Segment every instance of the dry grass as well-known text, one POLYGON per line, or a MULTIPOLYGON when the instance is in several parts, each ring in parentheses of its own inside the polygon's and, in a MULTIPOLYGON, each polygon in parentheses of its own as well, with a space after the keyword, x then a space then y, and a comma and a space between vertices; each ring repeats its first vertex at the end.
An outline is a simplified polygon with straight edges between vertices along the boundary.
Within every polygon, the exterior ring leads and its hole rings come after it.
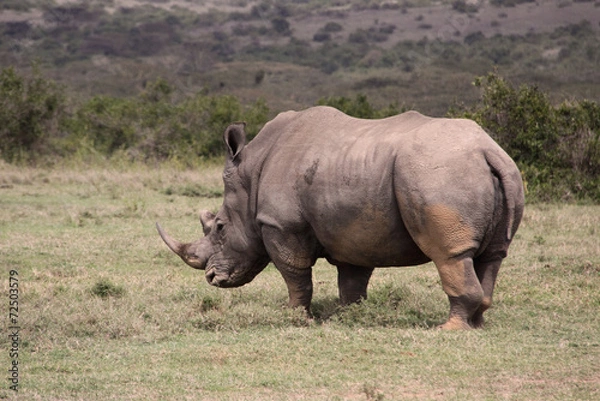
MULTIPOLYGON (((159 400, 163 399, 242 400, 341 400, 448 399, 591 400, 599 398, 600 378, 600 292, 600 206, 528 205, 524 221, 499 278, 495 307, 489 311, 487 328, 476 332, 448 333, 430 329, 445 319, 447 305, 434 266, 376 270, 370 289, 370 298, 363 305, 338 309, 334 270, 322 261, 315 267, 315 320, 307 321, 301 312, 285 309, 286 290, 280 275, 271 266, 246 287, 226 291, 207 286, 200 272, 188 268, 162 244, 153 226, 157 219, 180 239, 192 239, 202 234, 196 215, 200 208, 217 209, 221 198, 197 196, 203 191, 219 194, 221 166, 209 164, 193 172, 166 165, 161 168, 138 167, 38 169, 0 165, 0 257, 5 271, 17 269, 21 278, 21 399, 42 400, 159 400)), ((3 295, 8 293, 7 279, 0 280, 3 295)), ((6 356, 7 337, 3 335, 0 345, 6 356)), ((0 399, 13 394, 3 386, 0 399)))

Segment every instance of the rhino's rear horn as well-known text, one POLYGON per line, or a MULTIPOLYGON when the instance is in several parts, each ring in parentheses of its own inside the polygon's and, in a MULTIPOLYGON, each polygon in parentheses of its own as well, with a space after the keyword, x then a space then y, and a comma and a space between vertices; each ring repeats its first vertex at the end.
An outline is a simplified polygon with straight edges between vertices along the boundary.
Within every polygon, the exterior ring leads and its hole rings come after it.
POLYGON ((194 268, 204 270, 206 265, 206 261, 201 259, 196 255, 190 251, 191 244, 185 244, 178 241, 173 238, 164 231, 160 225, 161 224, 156 223, 156 227, 159 234, 168 247, 182 259, 185 263, 194 268))
POLYGON ((215 215, 212 213, 208 211, 201 211, 200 214, 200 219, 203 229, 204 234, 205 236, 209 235, 210 232, 214 224, 215 219, 215 215))

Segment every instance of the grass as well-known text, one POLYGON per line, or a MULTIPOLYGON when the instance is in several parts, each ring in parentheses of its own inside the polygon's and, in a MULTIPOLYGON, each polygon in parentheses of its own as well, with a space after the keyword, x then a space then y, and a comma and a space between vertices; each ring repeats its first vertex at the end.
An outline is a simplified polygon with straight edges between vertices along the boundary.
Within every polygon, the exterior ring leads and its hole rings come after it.
MULTIPOLYGON (((18 269, 20 280, 20 398, 31 400, 158 400, 167 399, 238 400, 395 400, 399 399, 452 400, 592 400, 600 398, 600 240, 600 205, 529 204, 520 230, 500 274, 494 307, 487 313, 488 323, 484 330, 455 333, 432 329, 446 318, 447 305, 434 266, 376 270, 370 286, 370 298, 362 304, 342 309, 337 306, 336 271, 321 260, 315 268, 314 320, 307 320, 300 311, 286 309, 287 293, 279 273, 271 266, 246 287, 224 290, 207 286, 201 273, 186 266, 164 246, 153 227, 156 220, 183 241, 202 235, 197 213, 201 208, 216 209, 221 203, 220 165, 207 164, 194 171, 170 166, 159 168, 127 166, 83 168, 69 167, 48 170, 0 165, 0 259, 3 267, 2 294, 8 294, 8 269, 18 269)), ((7 303, 3 306, 0 367, 8 369, 7 303)), ((5 382, 0 389, 0 399, 14 399, 5 382)))

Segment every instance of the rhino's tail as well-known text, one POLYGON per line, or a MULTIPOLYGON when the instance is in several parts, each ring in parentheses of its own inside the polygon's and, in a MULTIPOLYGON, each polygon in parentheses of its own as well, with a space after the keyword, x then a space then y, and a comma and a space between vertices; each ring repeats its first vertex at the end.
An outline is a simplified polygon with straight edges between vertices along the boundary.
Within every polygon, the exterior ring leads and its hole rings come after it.
POLYGON ((488 150, 485 154, 485 158, 493 173, 498 177, 504 192, 504 199, 506 206, 508 223, 507 225, 506 240, 510 241, 515 228, 515 222, 518 225, 522 216, 524 199, 524 190, 521 175, 516 165, 508 155, 488 150))

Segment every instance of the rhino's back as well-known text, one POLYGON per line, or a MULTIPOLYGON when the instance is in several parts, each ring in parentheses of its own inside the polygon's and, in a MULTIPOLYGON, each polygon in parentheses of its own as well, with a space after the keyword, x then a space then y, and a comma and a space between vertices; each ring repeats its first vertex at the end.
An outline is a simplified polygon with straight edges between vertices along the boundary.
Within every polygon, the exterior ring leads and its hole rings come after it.
POLYGON ((301 144, 309 141, 318 143, 322 145, 328 143, 332 145, 347 145, 359 140, 367 141, 361 145, 375 145, 377 141, 389 136, 393 138, 411 131, 434 120, 415 111, 411 111, 383 119, 371 120, 356 118, 347 115, 334 108, 326 106, 319 106, 298 112, 292 111, 281 113, 271 123, 286 126, 277 135, 277 141, 281 144, 301 144))
POLYGON ((490 170, 484 159, 483 152, 491 150, 500 153, 504 159, 511 160, 496 143, 473 121, 461 119, 430 118, 413 111, 380 120, 369 120, 353 118, 333 108, 321 106, 298 112, 287 112, 281 114, 264 128, 251 144, 257 143, 258 147, 269 149, 261 171, 271 177, 272 182, 289 182, 293 178, 301 178, 312 183, 319 180, 327 181, 335 186, 354 180, 376 183, 380 179, 391 178, 393 166, 407 171, 406 180, 413 181, 443 179, 468 174, 476 176, 490 170))
POLYGON ((483 130, 471 120, 459 119, 431 118, 414 111, 410 111, 384 119, 370 120, 351 117, 333 108, 326 106, 319 106, 298 112, 290 111, 279 114, 276 118, 267 124, 263 130, 252 142, 260 142, 259 147, 275 146, 277 151, 273 156, 280 154, 284 157, 289 157, 288 150, 293 151, 310 158, 311 151, 334 151, 338 154, 342 155, 352 150, 358 154, 365 150, 374 148, 379 149, 391 146, 403 156, 437 153, 444 147, 473 146, 475 141, 482 142, 483 147, 496 145, 483 130))

